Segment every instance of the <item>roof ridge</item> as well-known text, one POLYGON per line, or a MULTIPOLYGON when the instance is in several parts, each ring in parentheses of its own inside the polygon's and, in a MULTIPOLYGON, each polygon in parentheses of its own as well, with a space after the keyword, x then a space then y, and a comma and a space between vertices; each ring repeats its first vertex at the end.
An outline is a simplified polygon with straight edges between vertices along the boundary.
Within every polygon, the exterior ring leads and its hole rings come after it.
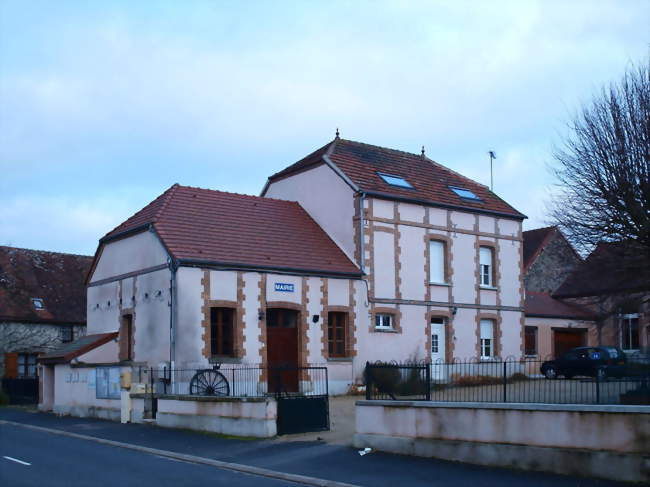
POLYGON ((275 201, 285 203, 293 203, 297 204, 297 201, 288 200, 277 198, 273 198, 265 196, 261 196, 235 192, 219 190, 208 188, 204 188, 195 186, 179 185, 178 184, 178 188, 183 189, 189 189, 221 194, 242 197, 251 199, 255 200, 270 201, 275 201))
POLYGON ((557 228, 557 225, 549 225, 549 226, 537 228, 532 229, 524 231, 523 233, 534 232, 536 231, 547 230, 554 228, 557 228))
POLYGON ((421 159, 421 154, 417 154, 397 149, 389 148, 390 147, 381 146, 374 144, 370 144, 363 142, 340 138, 338 142, 347 142, 363 146, 376 148, 391 152, 407 155, 419 158, 421 159))
POLYGON ((155 223, 162 214, 171 199, 172 199, 175 192, 180 186, 178 183, 174 183, 171 187, 166 190, 161 196, 164 196, 164 200, 162 204, 154 214, 151 223, 155 223))
POLYGON ((62 255, 89 258, 93 258, 93 255, 75 254, 77 253, 62 252, 45 250, 28 248, 24 247, 20 247, 6 246, 0 245, 0 249, 11 249, 15 250, 24 251, 44 253, 62 255))

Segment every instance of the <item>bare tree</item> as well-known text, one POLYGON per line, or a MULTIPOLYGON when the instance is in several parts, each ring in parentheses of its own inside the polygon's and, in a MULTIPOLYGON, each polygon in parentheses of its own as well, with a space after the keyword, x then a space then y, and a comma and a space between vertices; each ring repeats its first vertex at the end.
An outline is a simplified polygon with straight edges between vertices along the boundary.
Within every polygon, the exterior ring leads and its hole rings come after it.
POLYGON ((618 83, 612 83, 579 112, 569 124, 569 133, 562 145, 554 154, 555 164, 553 171, 559 181, 560 192, 551 204, 551 215, 554 223, 558 224, 569 240, 583 253, 590 251, 597 243, 611 241, 628 242, 635 259, 641 257, 647 264, 650 248, 650 56, 644 64, 629 68, 618 83))

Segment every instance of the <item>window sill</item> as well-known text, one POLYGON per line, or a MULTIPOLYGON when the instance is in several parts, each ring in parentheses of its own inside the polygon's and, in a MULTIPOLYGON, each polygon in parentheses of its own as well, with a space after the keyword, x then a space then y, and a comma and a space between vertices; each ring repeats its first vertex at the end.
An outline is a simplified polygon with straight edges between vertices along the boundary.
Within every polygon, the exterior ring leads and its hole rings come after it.
POLYGON ((481 285, 478 287, 482 290, 485 290, 498 291, 498 289, 497 287, 481 285))
POLYGON ((538 354, 536 353, 534 354, 526 354, 525 353, 524 358, 534 359, 536 359, 538 358, 538 354))
POLYGON ((328 357, 327 360, 329 362, 335 362, 352 363, 353 360, 352 357, 328 357))
POLYGON ((226 356, 211 356, 210 361, 212 366, 214 362, 220 363, 231 364, 240 364, 242 363, 242 359, 238 357, 226 356))
POLYGON ((380 333, 400 333, 396 330, 392 329, 383 329, 375 328, 374 331, 380 333))
POLYGON ((450 287, 451 287, 451 285, 450 283, 434 282, 429 282, 429 285, 432 286, 450 287))

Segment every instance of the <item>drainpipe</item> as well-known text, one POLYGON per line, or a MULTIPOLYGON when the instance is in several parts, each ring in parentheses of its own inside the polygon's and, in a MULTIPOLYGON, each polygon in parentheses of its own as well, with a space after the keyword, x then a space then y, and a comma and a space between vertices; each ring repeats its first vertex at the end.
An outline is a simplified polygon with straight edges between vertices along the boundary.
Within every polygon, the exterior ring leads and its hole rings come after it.
POLYGON ((175 354, 176 350, 175 348, 177 317, 176 318, 177 306, 177 289, 176 276, 178 265, 172 258, 168 258, 168 262, 171 275, 170 278, 170 355, 170 368, 171 390, 174 391, 175 361, 175 354))
POLYGON ((364 205, 365 193, 360 191, 360 202, 359 200, 360 208, 359 228, 360 250, 360 266, 362 273, 365 273, 365 247, 364 224, 364 205))

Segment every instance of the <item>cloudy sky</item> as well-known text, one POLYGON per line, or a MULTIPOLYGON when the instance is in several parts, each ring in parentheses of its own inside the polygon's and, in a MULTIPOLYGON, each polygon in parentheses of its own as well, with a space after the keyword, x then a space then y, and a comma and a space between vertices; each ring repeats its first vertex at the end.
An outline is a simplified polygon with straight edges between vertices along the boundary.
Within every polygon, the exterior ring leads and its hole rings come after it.
POLYGON ((649 0, 611 1, 416 2, 316 1, 60 1, 1 0, 0 5, 0 245, 92 254, 100 237, 175 183, 258 195, 267 177, 329 141, 338 126, 344 138, 415 152, 424 144, 429 157, 485 184, 489 184, 488 149, 496 150, 495 191, 527 216, 525 229, 545 224, 545 204, 554 181, 546 167, 572 113, 604 84, 617 79, 628 65, 649 55, 649 0))

